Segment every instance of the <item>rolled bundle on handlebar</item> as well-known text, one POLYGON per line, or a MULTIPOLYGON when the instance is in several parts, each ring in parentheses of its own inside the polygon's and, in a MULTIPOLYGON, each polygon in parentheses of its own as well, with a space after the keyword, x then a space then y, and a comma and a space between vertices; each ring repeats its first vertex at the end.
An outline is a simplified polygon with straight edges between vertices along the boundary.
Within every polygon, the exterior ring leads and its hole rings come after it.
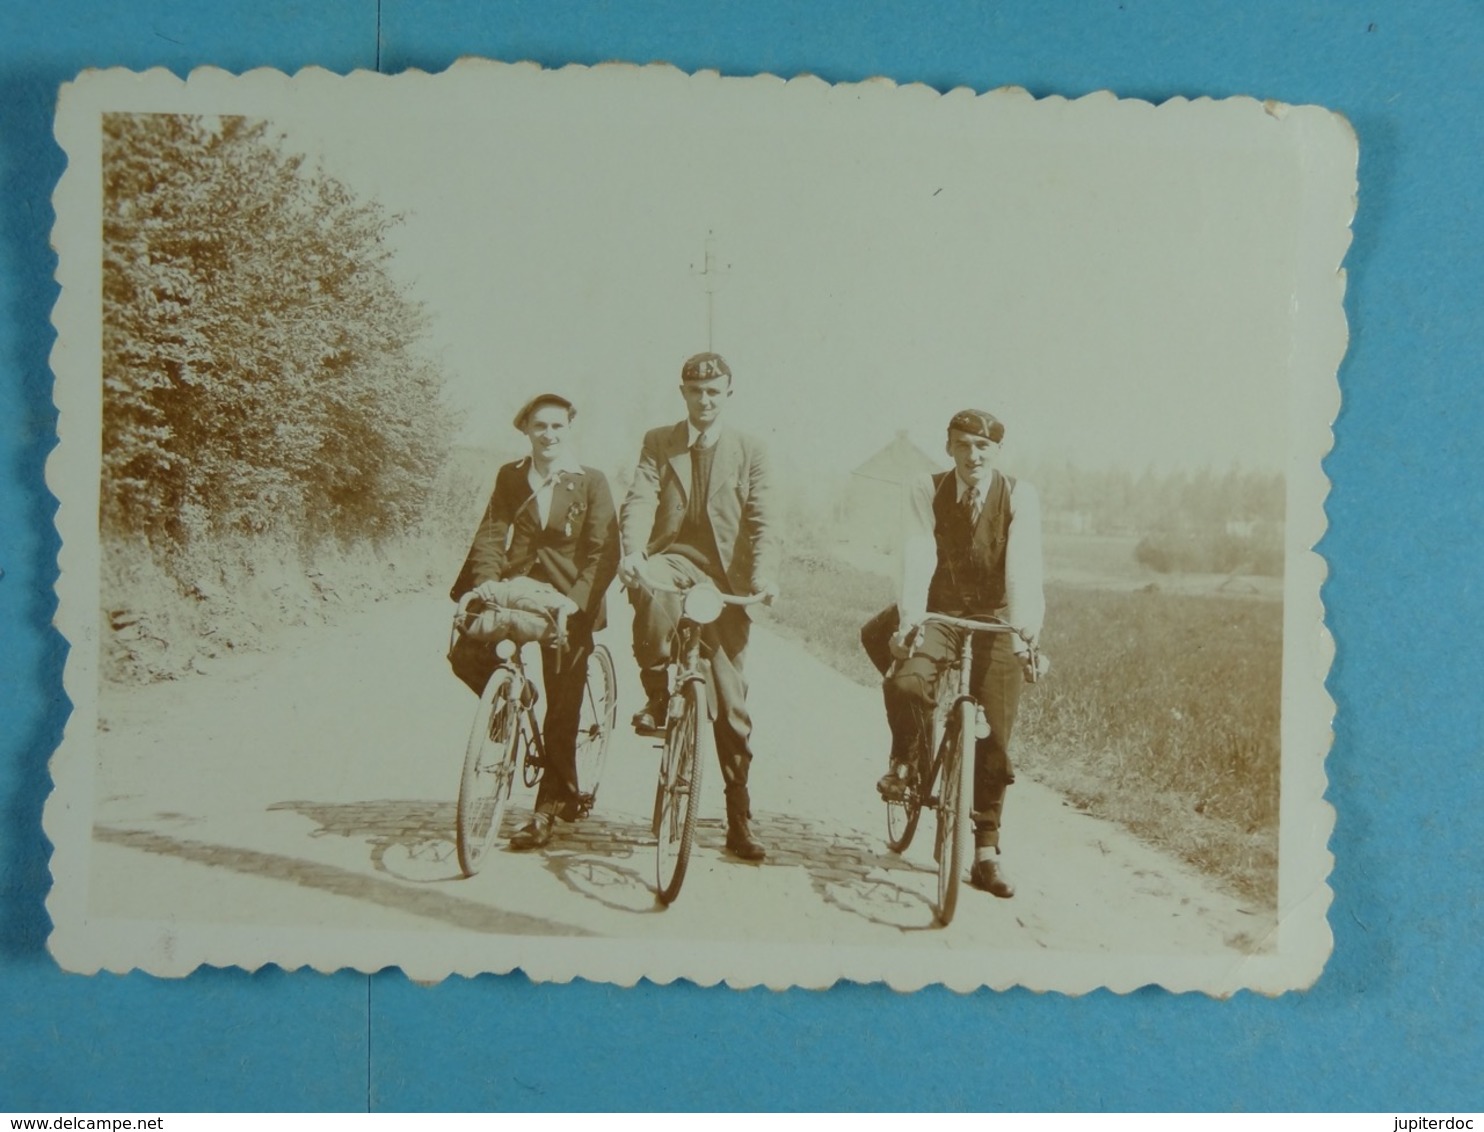
POLYGON ((547 583, 524 577, 486 584, 460 597, 454 623, 455 633, 477 642, 513 641, 517 644, 556 642, 559 646, 565 644, 569 599, 547 583))

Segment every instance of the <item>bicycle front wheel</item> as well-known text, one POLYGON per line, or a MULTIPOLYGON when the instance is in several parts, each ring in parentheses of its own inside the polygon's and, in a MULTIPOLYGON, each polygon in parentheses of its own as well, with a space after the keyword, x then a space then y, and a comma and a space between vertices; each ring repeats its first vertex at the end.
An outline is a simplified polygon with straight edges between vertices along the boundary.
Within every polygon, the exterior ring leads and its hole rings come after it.
POLYGON ((925 784, 918 782, 912 784, 901 799, 887 800, 887 846, 891 852, 899 854, 905 852, 912 842, 920 817, 922 805, 922 790, 925 784))
POLYGON ((680 713, 668 720, 657 799, 657 895, 662 904, 669 905, 678 897, 693 846, 701 786, 703 760, 701 756, 702 736, 708 725, 703 688, 698 680, 685 684, 680 713))
POLYGON ((969 825, 964 810, 968 779, 972 772, 975 730, 974 702, 965 697, 954 705, 947 719, 941 747, 941 778, 937 808, 936 855, 938 867, 935 918, 945 927, 951 923, 956 908, 969 825))
POLYGON ((465 876, 473 876, 478 870, 499 829, 506 804, 512 792, 516 771, 519 731, 519 705, 513 692, 514 676, 509 670, 497 670, 490 678, 482 695, 466 749, 457 808, 457 853, 460 867, 465 876))
POLYGON ((610 651, 600 643, 589 656, 576 740, 576 778, 578 793, 578 806, 582 816, 586 816, 593 808, 616 719, 617 687, 615 668, 610 651))

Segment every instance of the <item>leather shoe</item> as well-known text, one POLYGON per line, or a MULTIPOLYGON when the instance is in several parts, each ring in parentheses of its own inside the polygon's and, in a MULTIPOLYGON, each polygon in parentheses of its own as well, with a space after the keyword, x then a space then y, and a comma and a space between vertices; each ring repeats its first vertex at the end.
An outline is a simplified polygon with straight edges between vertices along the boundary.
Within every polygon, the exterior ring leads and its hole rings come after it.
POLYGON ((970 873, 970 884, 975 888, 1000 898, 1009 898, 1014 896, 1014 888, 1001 870, 998 860, 994 858, 978 859, 973 863, 970 873))
POLYGON ((899 803, 905 801, 910 785, 910 771, 906 764, 893 764, 890 770, 877 781, 876 788, 883 800, 889 803, 899 803))
POLYGON ((662 737, 665 733, 667 718, 667 701, 662 700, 648 703, 645 708, 633 716, 631 721, 636 734, 647 737, 662 737))
POLYGON ((529 822, 512 836, 509 843, 509 848, 514 851, 526 851, 544 847, 550 842, 554 834, 556 819, 554 815, 545 813, 535 813, 529 822))
POLYGON ((756 863, 766 859, 766 849, 752 837, 748 821, 744 818, 736 818, 729 822, 725 849, 740 860, 756 863))

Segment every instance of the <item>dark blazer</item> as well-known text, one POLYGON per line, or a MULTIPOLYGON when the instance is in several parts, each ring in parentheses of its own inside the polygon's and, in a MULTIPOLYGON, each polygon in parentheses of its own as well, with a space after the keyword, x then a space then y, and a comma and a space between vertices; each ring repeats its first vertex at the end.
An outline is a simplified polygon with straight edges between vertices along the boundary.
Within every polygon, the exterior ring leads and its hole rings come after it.
POLYGON ((617 571, 619 542, 614 502, 604 474, 585 465, 577 472, 559 472, 546 524, 540 523, 536 500, 528 482, 529 456, 500 467, 492 495, 450 597, 455 600, 482 583, 529 575, 545 580, 574 601, 594 631, 606 624, 604 596, 617 571))
MULTIPOLYGON (((724 426, 717 439, 706 510, 726 574, 726 588, 738 595, 749 594, 777 580, 781 551, 771 471, 764 447, 753 437, 724 426)), ((625 554, 641 550, 651 555, 665 552, 675 542, 684 517, 692 477, 686 421, 648 431, 644 438, 639 462, 622 510, 622 542, 625 554)))

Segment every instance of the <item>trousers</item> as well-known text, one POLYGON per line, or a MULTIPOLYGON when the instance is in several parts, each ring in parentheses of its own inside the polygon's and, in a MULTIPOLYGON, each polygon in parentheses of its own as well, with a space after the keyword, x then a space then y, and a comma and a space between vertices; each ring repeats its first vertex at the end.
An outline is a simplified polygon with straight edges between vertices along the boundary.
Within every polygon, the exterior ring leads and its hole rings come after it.
MULTIPOLYGON (((746 790, 752 756, 750 741, 752 725, 747 706, 747 684, 744 674, 745 655, 750 635, 750 620, 743 608, 728 604, 716 621, 702 628, 702 654, 709 659, 717 696, 717 716, 713 728, 721 773, 730 796, 746 790)), ((665 667, 672 659, 683 598, 680 594, 656 593, 636 586, 628 591, 635 610, 633 647, 645 692, 651 702, 662 701, 667 693, 665 667)), ((706 582, 716 584, 701 567, 681 555, 661 554, 648 558, 644 573, 661 586, 682 586, 706 582)))
MULTIPOLYGON (((931 765, 933 719, 942 680, 956 678, 955 664, 964 631, 932 622, 922 627, 913 655, 898 662, 891 654, 890 641, 898 626, 898 611, 893 605, 871 619, 861 630, 862 646, 883 677, 883 698, 892 740, 892 764, 907 764, 924 776, 931 765)), ((1024 676, 1021 661, 1015 654, 1009 634, 975 634, 970 671, 970 692, 983 708, 990 730, 989 737, 976 740, 973 779, 973 816, 977 846, 998 846, 998 835, 1006 788, 1015 781, 1009 752, 1024 676)))
POLYGON ((576 742, 586 682, 588 661, 594 649, 592 629, 580 615, 568 619, 566 648, 560 650, 553 646, 542 647, 543 679, 546 695, 546 706, 542 726, 544 769, 537 793, 534 810, 571 820, 575 818, 579 788, 576 763, 576 742))

